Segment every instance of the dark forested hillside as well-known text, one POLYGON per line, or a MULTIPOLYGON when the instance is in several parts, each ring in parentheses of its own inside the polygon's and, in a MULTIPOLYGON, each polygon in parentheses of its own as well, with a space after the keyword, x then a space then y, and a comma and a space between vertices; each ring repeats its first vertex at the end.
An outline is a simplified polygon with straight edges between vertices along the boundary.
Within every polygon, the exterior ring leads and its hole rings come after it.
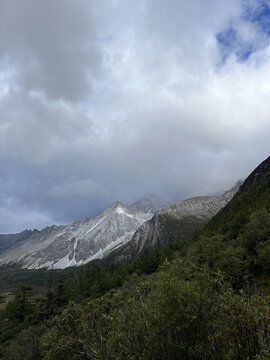
POLYGON ((189 241, 174 241, 163 250, 153 250, 130 264, 112 264, 106 267, 96 261, 81 269, 72 280, 59 279, 54 285, 49 277, 44 296, 36 296, 28 285, 20 285, 13 295, 13 299, 3 306, 1 313, 0 341, 2 359, 33 359, 54 360, 83 359, 116 360, 175 360, 179 359, 194 360, 263 360, 270 359, 270 299, 268 295, 270 286, 270 157, 258 167, 247 179, 231 202, 189 241))
POLYGON ((221 210, 219 214, 212 219, 204 229, 203 233, 210 235, 218 233, 222 234, 228 237, 232 237, 237 236, 243 227, 249 220, 253 211, 264 209, 268 211, 270 210, 270 156, 258 166, 248 177, 241 186, 239 190, 232 200, 221 210))

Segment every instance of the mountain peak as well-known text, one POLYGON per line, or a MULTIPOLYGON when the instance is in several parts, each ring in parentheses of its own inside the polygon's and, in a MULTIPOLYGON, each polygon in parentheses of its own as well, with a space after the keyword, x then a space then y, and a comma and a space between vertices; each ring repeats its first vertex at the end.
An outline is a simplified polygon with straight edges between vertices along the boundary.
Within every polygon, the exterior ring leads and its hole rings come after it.
POLYGON ((139 212, 152 212, 154 213, 161 209, 165 207, 165 204, 159 199, 152 197, 148 197, 150 198, 144 198, 140 200, 137 201, 131 205, 130 206, 134 211, 139 212))
POLYGON ((30 234, 21 240, 22 234, 16 235, 13 243, 8 242, 0 238, 0 265, 15 264, 22 267, 34 269, 55 267, 53 268, 58 269, 85 264, 92 260, 106 257, 113 249, 122 245, 130 241, 134 233, 143 223, 151 218, 154 214, 147 211, 143 212, 136 212, 128 206, 120 202, 115 202, 102 213, 93 218, 86 219, 82 221, 78 221, 70 225, 56 226, 47 227, 39 232, 30 234))
POLYGON ((118 201, 114 202, 108 209, 112 209, 112 210, 116 209, 120 207, 124 207, 124 204, 118 201))

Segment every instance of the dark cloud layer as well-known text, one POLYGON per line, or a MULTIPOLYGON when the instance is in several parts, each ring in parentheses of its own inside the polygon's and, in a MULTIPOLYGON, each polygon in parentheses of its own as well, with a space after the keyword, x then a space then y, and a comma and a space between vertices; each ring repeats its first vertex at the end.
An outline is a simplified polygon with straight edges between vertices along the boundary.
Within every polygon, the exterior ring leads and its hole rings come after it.
POLYGON ((96 33, 93 23, 91 10, 85 1, 60 0, 56 1, 52 0, 41 1, 29 0, 23 1, 15 0, 0 0, 0 53, 7 67, 11 67, 15 73, 15 80, 19 86, 23 87, 24 91, 39 91, 54 99, 75 100, 80 100, 89 93, 92 78, 97 75, 100 67, 101 59, 96 33))
POLYGON ((269 155, 270 107, 270 57, 269 34, 264 14, 269 10, 266 2, 253 0, 205 0, 178 1, 146 0, 133 1, 39 0, 0 0, 0 198, 0 232, 14 232, 26 228, 41 227, 54 223, 67 223, 81 218, 95 215, 115 200, 130 202, 150 195, 159 197, 169 202, 175 202, 191 196, 218 193, 232 186, 237 180, 245 177, 261 161, 269 155))

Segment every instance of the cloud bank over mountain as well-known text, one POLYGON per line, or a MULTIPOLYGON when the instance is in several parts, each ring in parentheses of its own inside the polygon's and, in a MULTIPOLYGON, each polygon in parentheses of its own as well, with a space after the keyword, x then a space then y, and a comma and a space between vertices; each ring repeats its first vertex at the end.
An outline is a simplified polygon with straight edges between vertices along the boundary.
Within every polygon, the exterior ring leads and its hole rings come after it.
POLYGON ((0 232, 13 232, 54 223, 66 223, 81 218, 95 215, 116 200, 130 202, 151 195, 164 198, 171 203, 196 195, 215 194, 229 188, 239 179, 243 178, 261 161, 269 155, 270 111, 270 10, 266 1, 214 0, 167 1, 157 0, 139 0, 135 2, 124 0, 105 1, 41 0, 0 0, 0 187, 0 232))

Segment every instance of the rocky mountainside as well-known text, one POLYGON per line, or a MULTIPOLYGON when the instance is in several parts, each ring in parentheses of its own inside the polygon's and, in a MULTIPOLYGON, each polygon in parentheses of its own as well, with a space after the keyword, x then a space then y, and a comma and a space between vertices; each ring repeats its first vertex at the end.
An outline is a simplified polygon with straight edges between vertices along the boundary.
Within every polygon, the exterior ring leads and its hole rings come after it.
POLYGON ((41 231, 25 232, 14 235, 4 235, 0 236, 0 266, 7 265, 17 265, 24 268, 33 269, 47 268, 62 269, 67 267, 81 265, 95 259, 100 259, 106 256, 118 247, 123 245, 130 241, 136 230, 146 221, 152 218, 155 212, 162 208, 162 204, 152 199, 146 199, 129 206, 123 204, 118 202, 114 204, 97 217, 79 221, 67 226, 55 226, 47 227, 41 231))
POLYGON ((162 246, 176 239, 190 239, 195 230, 200 229, 231 200, 240 185, 238 184, 232 190, 228 191, 221 196, 212 196, 198 197, 186 200, 168 207, 153 199, 143 199, 129 206, 119 202, 115 203, 101 214, 95 217, 76 222, 70 225, 55 226, 47 227, 40 231, 25 231, 19 234, 9 235, 0 235, 0 266, 15 265, 23 268, 34 269, 48 268, 63 269, 67 267, 83 265, 93 260, 106 258, 110 261, 131 259, 145 250, 157 245, 162 246))
POLYGON ((170 241, 178 239, 190 239, 196 230, 202 229, 208 221, 222 209, 234 196, 237 192, 241 183, 239 181, 234 187, 220 196, 211 196, 197 197, 185 200, 166 208, 162 209, 155 214, 152 219, 148 220, 139 227, 133 236, 130 242, 115 250, 111 254, 108 260, 111 261, 132 259, 140 254, 144 251, 152 248, 156 246, 163 247, 170 241))
POLYGON ((22 232, 17 234, 1 234, 0 237, 0 254, 6 250, 7 249, 11 247, 15 244, 21 241, 25 240, 38 231, 36 230, 26 230, 22 232))

